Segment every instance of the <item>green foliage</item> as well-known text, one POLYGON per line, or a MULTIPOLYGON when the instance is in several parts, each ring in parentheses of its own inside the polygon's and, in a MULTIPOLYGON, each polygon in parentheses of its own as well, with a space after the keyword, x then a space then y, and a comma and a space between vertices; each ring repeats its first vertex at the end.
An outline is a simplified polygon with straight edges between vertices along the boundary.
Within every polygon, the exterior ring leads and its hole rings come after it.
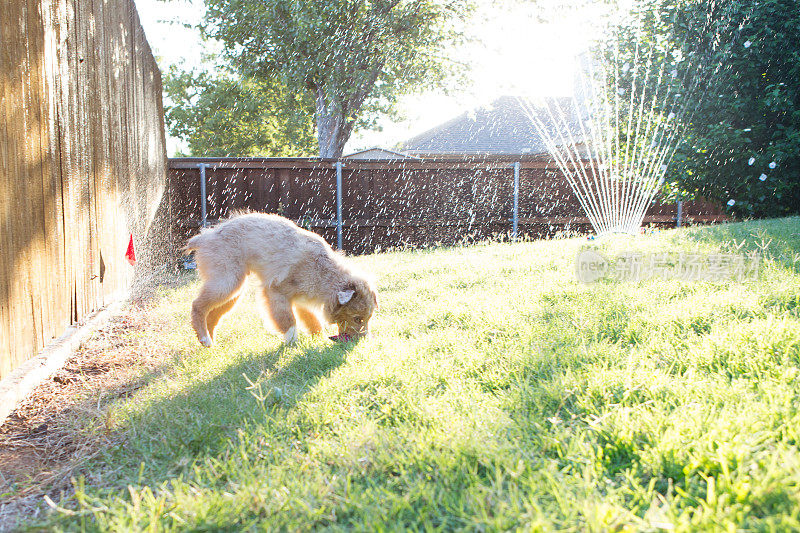
POLYGON ((735 3, 732 18, 739 39, 730 33, 722 35, 734 44, 713 58, 723 66, 712 80, 706 97, 698 111, 678 159, 684 170, 681 181, 682 188, 704 195, 736 200, 734 210, 742 215, 761 216, 775 216, 800 212, 800 86, 797 81, 800 77, 800 2, 793 0, 735 3), (770 170, 769 164, 774 161, 777 167, 770 170), (766 180, 760 181, 761 174, 766 174, 766 180), (748 164, 751 157, 755 158, 754 164, 748 164))
POLYGON ((286 348, 259 325, 255 296, 249 293, 221 326, 214 348, 200 349, 187 318, 198 284, 169 288, 153 308, 154 319, 175 323, 169 335, 141 334, 140 346, 171 350, 175 356, 156 380, 118 401, 101 426, 115 444, 81 467, 87 479, 57 503, 77 514, 49 514, 38 529, 191 531, 422 530, 626 531, 795 531, 800 529, 800 258, 800 218, 663 232, 634 239, 622 236, 594 243, 607 255, 621 250, 706 252, 759 251, 766 257, 759 280, 714 283, 669 280, 583 285, 575 281, 574 258, 586 241, 579 239, 384 253, 354 259, 377 276, 381 305, 372 325, 373 336, 358 343, 339 344, 303 336, 297 345, 286 348))
POLYGON ((164 75, 164 91, 169 103, 165 109, 165 121, 170 134, 187 143, 190 156, 262 156, 267 157, 312 156, 316 151, 316 139, 314 135, 313 104, 305 93, 295 93, 275 79, 256 79, 241 77, 223 70, 214 75, 204 72, 186 72, 173 67, 164 75))
MULTIPOLYGON (((670 167, 670 190, 677 195, 696 195, 736 203, 731 210, 740 215, 761 217, 795 214, 800 210, 800 84, 800 3, 796 0, 744 1, 714 2, 710 0, 650 0, 638 3, 638 9, 646 14, 643 35, 638 36, 646 46, 659 46, 669 54, 680 54, 679 76, 687 98, 691 98, 691 119, 670 167)), ((629 61, 638 38, 629 30, 620 61, 629 61)))
POLYGON ((338 157, 360 117, 390 109, 398 94, 422 87, 437 85, 444 80, 452 65, 444 56, 444 50, 460 37, 453 24, 468 11, 467 0, 341 0, 321 2, 299 2, 291 0, 208 0, 204 31, 224 44, 227 56, 241 72, 255 79, 279 78, 292 91, 308 93, 315 103, 320 155, 324 157, 338 157))

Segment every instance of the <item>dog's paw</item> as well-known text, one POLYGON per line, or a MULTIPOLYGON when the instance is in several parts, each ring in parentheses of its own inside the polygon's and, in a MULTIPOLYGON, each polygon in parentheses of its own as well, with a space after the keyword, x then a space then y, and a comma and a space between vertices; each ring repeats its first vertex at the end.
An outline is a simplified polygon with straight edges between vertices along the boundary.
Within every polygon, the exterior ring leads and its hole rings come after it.
POLYGON ((284 334, 284 340, 285 344, 289 345, 290 344, 294 344, 298 339, 298 334, 296 326, 291 326, 284 334))
POLYGON ((211 347, 213 344, 213 340, 208 336, 204 336, 199 338, 199 343, 205 347, 211 347))

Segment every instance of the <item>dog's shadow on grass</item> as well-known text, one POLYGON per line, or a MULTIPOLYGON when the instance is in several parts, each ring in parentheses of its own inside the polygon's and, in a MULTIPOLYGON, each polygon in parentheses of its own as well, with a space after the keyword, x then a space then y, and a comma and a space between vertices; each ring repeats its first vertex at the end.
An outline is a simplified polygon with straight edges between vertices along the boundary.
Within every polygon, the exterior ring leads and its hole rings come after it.
POLYGON ((122 465, 130 483, 135 472, 142 477, 167 479, 179 473, 181 469, 200 457, 213 457, 220 453, 243 428, 249 432, 261 425, 268 425, 289 415, 308 391, 346 361, 347 356, 358 342, 303 345, 297 347, 282 347, 268 351, 243 351, 231 357, 233 363, 221 372, 206 379, 193 379, 177 393, 164 395, 157 400, 145 403, 141 409, 134 407, 120 430, 126 434, 124 445, 110 451, 107 459, 122 465))

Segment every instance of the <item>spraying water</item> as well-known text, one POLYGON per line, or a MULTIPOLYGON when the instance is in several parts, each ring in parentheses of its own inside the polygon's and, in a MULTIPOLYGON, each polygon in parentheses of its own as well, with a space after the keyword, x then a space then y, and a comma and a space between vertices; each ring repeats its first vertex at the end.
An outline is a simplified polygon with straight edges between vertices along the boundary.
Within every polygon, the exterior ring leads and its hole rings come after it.
POLYGON ((673 32, 675 20, 663 19, 663 13, 647 3, 621 21, 610 23, 603 39, 582 58, 574 96, 565 107, 559 100, 534 101, 520 100, 527 114, 553 159, 563 173, 597 234, 619 233, 638 234, 647 210, 664 183, 668 167, 696 110, 705 96, 709 84, 708 73, 716 74, 722 67, 725 48, 735 45, 739 32, 720 31, 726 27, 725 13, 712 5, 694 34, 706 37, 695 43, 686 42, 675 44, 673 32))

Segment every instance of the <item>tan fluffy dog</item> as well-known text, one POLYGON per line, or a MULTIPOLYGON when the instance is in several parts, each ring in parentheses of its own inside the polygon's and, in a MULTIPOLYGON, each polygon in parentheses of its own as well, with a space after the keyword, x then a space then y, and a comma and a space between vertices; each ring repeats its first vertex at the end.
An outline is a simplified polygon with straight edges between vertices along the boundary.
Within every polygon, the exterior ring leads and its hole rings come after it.
POLYGON ((192 323, 201 344, 207 347, 213 345, 214 331, 222 316, 235 305, 247 275, 252 272, 259 278, 268 314, 288 344, 297 340, 296 318, 313 334, 321 333, 323 327, 316 312, 321 311, 326 323, 337 323, 340 335, 354 338, 368 332, 368 322, 377 306, 376 292, 366 277, 356 272, 320 236, 300 228, 285 218, 275 215, 252 213, 237 216, 188 240, 186 251, 194 251, 199 274, 204 283, 192 306, 192 323))

